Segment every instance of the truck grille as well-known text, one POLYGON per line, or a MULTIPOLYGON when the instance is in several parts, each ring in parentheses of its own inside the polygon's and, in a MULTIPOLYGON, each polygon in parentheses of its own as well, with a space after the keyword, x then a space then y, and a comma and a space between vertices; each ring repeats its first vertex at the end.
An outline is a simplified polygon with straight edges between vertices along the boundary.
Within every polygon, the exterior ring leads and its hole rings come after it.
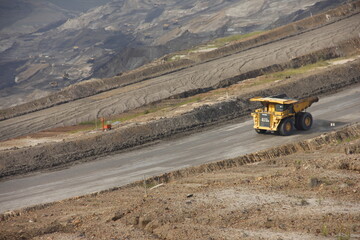
POLYGON ((270 114, 260 113, 260 126, 263 127, 270 127, 270 114))

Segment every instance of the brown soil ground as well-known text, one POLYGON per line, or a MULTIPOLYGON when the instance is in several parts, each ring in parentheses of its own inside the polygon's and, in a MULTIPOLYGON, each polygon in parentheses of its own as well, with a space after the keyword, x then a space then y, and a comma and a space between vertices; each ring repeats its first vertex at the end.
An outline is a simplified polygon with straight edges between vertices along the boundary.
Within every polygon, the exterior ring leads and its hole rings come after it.
POLYGON ((1 216, 0 229, 0 239, 207 239, 360 239, 360 157, 359 124, 290 146, 284 146, 239 158, 182 170, 149 180, 144 185, 140 182, 123 188, 68 200, 20 211, 6 213, 1 216), (250 164, 243 165, 248 159, 253 159, 250 164), (298 149, 292 153, 285 149, 298 149), (273 155, 283 155, 278 158, 273 155))

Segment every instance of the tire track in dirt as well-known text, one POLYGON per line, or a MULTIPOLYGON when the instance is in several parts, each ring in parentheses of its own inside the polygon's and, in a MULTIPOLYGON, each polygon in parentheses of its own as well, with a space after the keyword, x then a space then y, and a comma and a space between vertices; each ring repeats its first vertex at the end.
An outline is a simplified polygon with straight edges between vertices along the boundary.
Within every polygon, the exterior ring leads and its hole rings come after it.
POLYGON ((53 127, 64 125, 69 125, 101 117, 97 114, 111 112, 115 114, 138 107, 144 104, 149 103, 163 99, 190 89, 203 88, 214 86, 222 80, 238 75, 240 70, 245 72, 265 67, 277 63, 283 63, 289 61, 289 52, 290 50, 296 54, 294 57, 307 54, 311 52, 335 45, 339 42, 354 37, 358 37, 360 30, 360 13, 356 15, 312 31, 301 34, 266 45, 248 50, 226 57, 185 69, 159 77, 125 87, 117 94, 117 89, 95 96, 108 96, 101 99, 96 100, 92 97, 82 99, 72 102, 11 119, 5 120, 0 122, 1 135, 0 139, 2 140, 47 129, 53 127), (168 91, 168 89, 175 89, 175 92, 168 91))

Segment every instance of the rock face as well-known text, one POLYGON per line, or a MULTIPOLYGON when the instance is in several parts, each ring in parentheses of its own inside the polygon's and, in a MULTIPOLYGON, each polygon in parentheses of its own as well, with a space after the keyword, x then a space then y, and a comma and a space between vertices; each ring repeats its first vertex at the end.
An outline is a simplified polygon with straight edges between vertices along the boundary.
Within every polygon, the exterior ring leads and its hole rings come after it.
POLYGON ((327 7, 338 5, 346 1, 318 0, 259 0, 253 1, 237 0, 213 0, 209 1, 199 0, 166 1, 154 0, 118 0, 86 1, 82 0, 70 1, 48 1, 38 0, 31 3, 21 0, 12 1, 6 0, 0 3, 1 18, 0 35, 0 94, 1 100, 0 109, 5 108, 35 99, 74 83, 94 77, 100 78, 113 76, 121 72, 138 67, 169 52, 188 48, 213 38, 265 29, 277 25, 316 13, 327 7), (324 8, 318 7, 320 2, 324 8))

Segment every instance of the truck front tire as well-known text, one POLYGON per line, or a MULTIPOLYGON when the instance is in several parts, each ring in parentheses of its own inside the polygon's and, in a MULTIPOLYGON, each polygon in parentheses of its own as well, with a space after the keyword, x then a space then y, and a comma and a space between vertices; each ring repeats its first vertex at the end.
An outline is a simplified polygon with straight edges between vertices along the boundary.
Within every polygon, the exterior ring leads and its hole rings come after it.
POLYGON ((284 119, 281 123, 279 127, 279 131, 278 131, 280 135, 284 136, 288 136, 289 135, 293 132, 294 128, 294 123, 293 119, 289 118, 285 118, 287 119, 284 119))

